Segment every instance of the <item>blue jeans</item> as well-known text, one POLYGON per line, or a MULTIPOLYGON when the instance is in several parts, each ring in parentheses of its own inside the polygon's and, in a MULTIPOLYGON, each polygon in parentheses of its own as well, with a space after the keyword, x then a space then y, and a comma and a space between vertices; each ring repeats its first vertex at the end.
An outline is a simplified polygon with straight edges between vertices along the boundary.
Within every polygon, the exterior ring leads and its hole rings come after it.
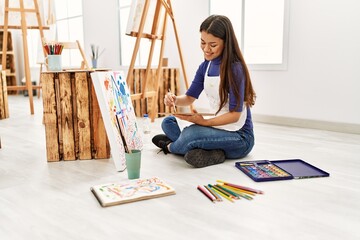
POLYGON ((202 126, 194 124, 184 128, 182 132, 180 129, 177 121, 174 116, 168 116, 163 121, 161 126, 164 132, 172 141, 170 147, 170 151, 175 154, 184 155, 190 150, 198 148, 208 150, 220 149, 224 151, 227 159, 235 159, 245 157, 252 149, 254 145, 254 137, 253 130, 243 129, 236 131, 228 131, 215 128, 202 126))

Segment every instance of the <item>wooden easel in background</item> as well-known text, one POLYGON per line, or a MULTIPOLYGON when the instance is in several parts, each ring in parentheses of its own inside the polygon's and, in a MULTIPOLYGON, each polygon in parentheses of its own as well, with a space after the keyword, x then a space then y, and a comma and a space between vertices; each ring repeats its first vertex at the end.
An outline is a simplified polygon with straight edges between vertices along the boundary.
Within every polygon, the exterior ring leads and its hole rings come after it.
POLYGON ((134 65, 139 48, 141 39, 146 38, 151 41, 151 46, 148 59, 145 76, 145 81, 142 82, 142 93, 132 94, 130 99, 135 100, 147 98, 152 98, 151 107, 151 112, 150 117, 153 122, 157 113, 156 110, 157 96, 162 73, 161 69, 163 64, 164 43, 166 38, 165 32, 166 34, 167 17, 169 16, 172 21, 177 44, 179 54, 183 73, 184 75, 185 86, 188 90, 188 83, 183 59, 173 13, 171 4, 169 0, 157 0, 155 10, 152 26, 151 33, 144 33, 144 28, 151 0, 145 0, 145 5, 144 5, 139 26, 138 32, 131 32, 129 35, 137 38, 135 44, 133 53, 127 77, 128 86, 133 76, 134 65), (158 65, 156 77, 156 85, 154 91, 147 91, 147 80, 149 79, 151 66, 156 40, 160 40, 161 42, 160 52, 158 65), (162 16, 162 11, 165 11, 163 15, 162 16), (159 27, 160 29, 160 35, 159 32, 159 27))
POLYGON ((49 27, 42 26, 42 24, 39 10, 39 6, 37 0, 33 0, 34 2, 34 9, 25 9, 23 0, 19 0, 19 8, 9 8, 9 0, 5 0, 4 26, 0 26, 0 28, 3 28, 3 33, 2 66, 4 71, 6 66, 7 42, 8 29, 20 29, 22 30, 24 58, 25 73, 26 85, 24 86, 8 86, 7 89, 10 90, 28 90, 28 94, 30 106, 30 110, 31 114, 34 114, 33 93, 33 89, 41 88, 41 86, 33 86, 31 79, 29 59, 28 51, 27 38, 27 29, 39 29, 41 40, 44 36, 43 29, 49 29, 49 27), (8 25, 9 21, 9 12, 20 12, 21 16, 21 22, 20 26, 16 26, 8 25), (36 26, 27 26, 26 19, 26 14, 30 14, 28 13, 36 14, 38 25, 36 26))

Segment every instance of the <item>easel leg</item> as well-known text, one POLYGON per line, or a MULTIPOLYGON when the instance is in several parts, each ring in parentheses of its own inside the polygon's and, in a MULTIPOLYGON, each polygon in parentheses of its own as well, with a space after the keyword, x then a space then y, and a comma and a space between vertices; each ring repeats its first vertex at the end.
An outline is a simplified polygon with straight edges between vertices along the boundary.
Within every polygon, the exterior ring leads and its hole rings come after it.
POLYGON ((33 97, 32 85, 30 71, 29 58, 28 54, 27 37, 27 28, 26 24, 25 15, 24 5, 23 1, 20 1, 21 17, 21 26, 23 38, 24 58, 25 72, 26 86, 28 90, 28 94, 30 106, 30 111, 32 115, 34 114, 34 110, 33 97))

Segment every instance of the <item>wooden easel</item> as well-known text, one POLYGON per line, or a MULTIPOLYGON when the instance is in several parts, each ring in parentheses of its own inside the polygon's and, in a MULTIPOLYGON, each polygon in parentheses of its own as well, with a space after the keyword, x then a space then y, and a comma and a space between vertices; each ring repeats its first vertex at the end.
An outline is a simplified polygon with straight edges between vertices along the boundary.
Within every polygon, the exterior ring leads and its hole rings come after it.
POLYGON ((166 37, 166 31, 167 17, 169 16, 172 21, 177 44, 179 54, 184 77, 186 90, 188 87, 188 83, 183 59, 181 49, 174 17, 170 0, 157 0, 154 17, 152 24, 152 28, 151 33, 144 33, 144 27, 148 12, 150 4, 150 0, 145 0, 145 4, 143 10, 139 27, 138 32, 131 32, 130 36, 137 37, 127 77, 127 83, 129 84, 133 76, 133 71, 136 58, 139 48, 141 39, 146 38, 151 40, 151 46, 148 59, 145 76, 145 81, 142 82, 142 93, 132 94, 131 97, 132 100, 137 100, 152 97, 151 108, 151 120, 154 121, 156 115, 156 111, 157 96, 159 88, 161 78, 162 70, 161 72, 162 65, 164 48, 164 44, 166 37), (155 88, 155 91, 146 91, 146 83, 150 74, 151 62, 155 46, 156 40, 161 40, 161 43, 159 59, 157 71, 157 76, 155 88), (165 10, 163 21, 161 26, 159 26, 161 22, 161 10, 165 10), (162 34, 158 35, 158 29, 161 28, 161 33, 162 34))
POLYGON ((5 0, 4 26, 0 26, 0 28, 3 28, 3 34, 2 63, 3 71, 6 66, 7 42, 8 29, 21 29, 22 31, 23 41, 24 59, 26 86, 8 86, 7 89, 10 90, 28 90, 28 94, 30 106, 30 110, 31 114, 34 114, 33 93, 33 89, 41 88, 41 86, 33 86, 31 80, 31 79, 28 50, 27 41, 27 29, 39 29, 41 38, 42 39, 44 38, 43 29, 50 29, 47 27, 43 27, 42 24, 37 0, 33 0, 34 2, 34 9, 25 9, 23 0, 19 0, 19 4, 20 4, 19 8, 9 8, 9 0, 5 0), (21 16, 21 25, 19 26, 8 25, 9 15, 10 12, 20 12, 21 16), (35 13, 37 18, 38 26, 27 26, 26 19, 26 13, 35 13))

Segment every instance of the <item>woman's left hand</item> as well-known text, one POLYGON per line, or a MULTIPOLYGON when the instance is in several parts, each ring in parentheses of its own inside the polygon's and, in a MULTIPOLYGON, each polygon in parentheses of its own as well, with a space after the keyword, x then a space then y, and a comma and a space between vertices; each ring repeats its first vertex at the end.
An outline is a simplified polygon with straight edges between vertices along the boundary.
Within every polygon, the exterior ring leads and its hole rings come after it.
POLYGON ((192 114, 182 114, 180 113, 172 114, 176 117, 182 120, 188 121, 199 125, 205 126, 206 121, 201 114, 197 113, 196 109, 195 111, 194 109, 192 114))

